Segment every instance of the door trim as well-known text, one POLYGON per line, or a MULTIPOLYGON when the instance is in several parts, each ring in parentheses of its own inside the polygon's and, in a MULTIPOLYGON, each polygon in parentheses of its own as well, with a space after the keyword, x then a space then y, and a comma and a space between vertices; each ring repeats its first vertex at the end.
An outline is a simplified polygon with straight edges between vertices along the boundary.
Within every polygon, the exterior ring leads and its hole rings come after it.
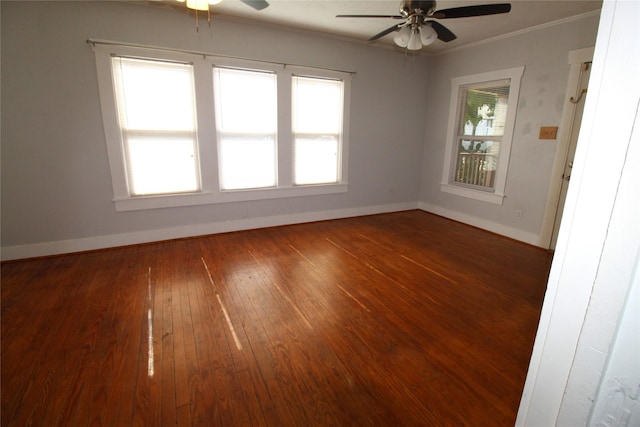
POLYGON ((539 246, 546 248, 550 248, 554 224, 560 195, 565 163, 571 135, 572 124, 577 106, 568 100, 579 91, 581 69, 582 63, 592 61, 594 52, 594 47, 580 49, 569 51, 568 56, 568 61, 570 68, 565 98, 565 102, 559 126, 559 130, 557 146, 550 178, 550 182, 540 238, 539 246))

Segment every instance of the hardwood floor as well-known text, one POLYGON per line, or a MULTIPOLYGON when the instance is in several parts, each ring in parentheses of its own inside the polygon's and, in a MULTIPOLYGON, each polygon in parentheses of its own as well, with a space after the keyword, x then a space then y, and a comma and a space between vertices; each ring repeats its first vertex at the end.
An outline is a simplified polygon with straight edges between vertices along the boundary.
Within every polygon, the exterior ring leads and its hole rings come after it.
POLYGON ((79 254, 4 263, 2 267, 2 426, 45 425, 166 426, 170 425, 283 426, 334 425, 510 426, 514 423, 536 331, 551 258, 549 252, 419 211, 395 213, 193 238, 79 254))

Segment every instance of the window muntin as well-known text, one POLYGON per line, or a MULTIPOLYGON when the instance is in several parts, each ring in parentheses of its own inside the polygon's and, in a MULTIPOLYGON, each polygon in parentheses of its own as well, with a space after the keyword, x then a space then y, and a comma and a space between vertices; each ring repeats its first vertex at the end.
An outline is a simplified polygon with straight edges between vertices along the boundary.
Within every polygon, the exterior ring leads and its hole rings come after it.
POLYGON ((441 185, 441 190, 448 193, 496 204, 502 204, 505 190, 521 78, 525 67, 514 68, 453 78, 444 164, 441 185))
POLYGON ((336 183, 340 181, 340 148, 342 136, 343 96, 344 85, 342 80, 300 76, 293 75, 292 80, 292 108, 293 112, 292 119, 294 162, 293 183, 297 185, 336 183))
POLYGON ((276 147, 277 133, 277 98, 276 73, 268 72, 218 67, 213 67, 214 89, 218 145, 219 180, 221 190, 234 190, 275 187, 277 183, 276 147))
POLYGON ((119 127, 121 131, 128 187, 131 196, 199 192, 200 182, 195 112, 195 97, 192 65, 180 63, 122 57, 113 57, 112 62, 119 127))

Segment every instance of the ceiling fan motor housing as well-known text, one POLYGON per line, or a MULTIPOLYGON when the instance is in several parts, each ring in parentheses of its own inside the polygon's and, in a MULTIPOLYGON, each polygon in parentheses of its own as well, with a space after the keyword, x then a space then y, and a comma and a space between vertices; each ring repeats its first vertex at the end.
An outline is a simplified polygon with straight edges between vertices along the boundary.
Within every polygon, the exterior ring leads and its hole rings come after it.
POLYGON ((427 15, 431 15, 435 11, 436 5, 435 0, 424 1, 417 1, 403 0, 400 4, 400 14, 406 18, 412 15, 416 14, 424 16, 427 15))

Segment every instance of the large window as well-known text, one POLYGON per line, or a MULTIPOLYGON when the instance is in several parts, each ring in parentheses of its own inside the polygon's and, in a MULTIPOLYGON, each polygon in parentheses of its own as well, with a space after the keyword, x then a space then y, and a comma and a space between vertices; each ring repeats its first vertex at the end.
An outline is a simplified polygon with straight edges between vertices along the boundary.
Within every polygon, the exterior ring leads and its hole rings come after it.
POLYGON ((446 192, 498 204, 502 203, 504 192, 520 82, 524 67, 457 78, 452 79, 452 91, 446 155, 441 189, 446 192))
POLYGON ((346 192, 347 188, 347 146, 350 73, 339 72, 156 49, 96 43, 94 47, 116 211, 346 192))

